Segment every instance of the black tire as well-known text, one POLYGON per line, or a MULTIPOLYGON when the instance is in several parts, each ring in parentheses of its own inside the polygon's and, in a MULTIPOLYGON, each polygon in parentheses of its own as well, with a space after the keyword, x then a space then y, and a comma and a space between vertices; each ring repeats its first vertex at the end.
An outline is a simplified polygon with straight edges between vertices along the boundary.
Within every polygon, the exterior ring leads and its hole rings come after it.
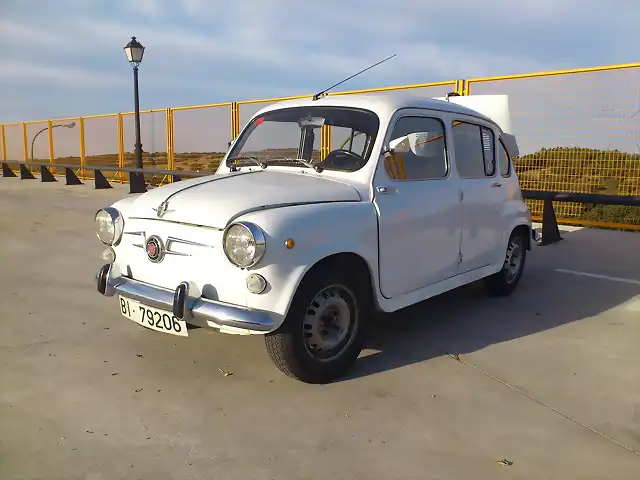
POLYGON ((499 272, 486 278, 485 285, 490 295, 495 296, 505 296, 509 295, 515 290, 519 283, 525 268, 527 252, 526 240, 520 232, 513 232, 510 237, 505 256, 503 267, 499 272))
POLYGON ((371 311, 371 292, 364 277, 358 277, 354 269, 335 266, 322 266, 311 272, 304 278, 295 294, 287 316, 281 327, 274 332, 265 335, 265 346, 270 357, 279 370, 290 377, 306 383, 322 384, 330 382, 344 375, 358 358, 365 340, 367 319, 371 311), (349 319, 348 327, 329 330, 324 323, 323 316, 332 312, 332 308, 339 310, 337 314, 333 315, 329 323, 336 323, 335 318, 339 316, 345 326, 345 318, 349 319), (338 344, 338 352, 332 357, 321 359, 322 347, 338 341, 344 331, 347 335, 338 344), (329 338, 330 334, 335 334, 335 338, 329 338))

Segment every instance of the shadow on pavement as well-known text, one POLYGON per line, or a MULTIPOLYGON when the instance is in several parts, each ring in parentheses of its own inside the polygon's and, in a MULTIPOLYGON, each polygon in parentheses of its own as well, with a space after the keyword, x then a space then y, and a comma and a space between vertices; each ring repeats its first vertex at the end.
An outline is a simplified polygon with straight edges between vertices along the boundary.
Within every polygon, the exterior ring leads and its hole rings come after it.
MULTIPOLYGON (((587 270, 598 268, 594 260, 606 249, 606 263, 628 262, 633 252, 610 248, 612 244, 602 244, 606 236, 589 229, 563 232, 564 241, 542 247, 536 246, 529 252, 525 273, 518 288, 511 296, 500 298, 491 297, 486 294, 481 281, 438 296, 392 314, 383 314, 372 323, 366 349, 375 350, 369 355, 360 357, 351 371, 342 381, 392 370, 448 354, 459 355, 475 352, 491 345, 512 340, 597 315, 621 304, 640 293, 639 285, 592 280, 588 283, 576 276, 557 273, 553 269, 580 264, 587 270)), ((640 246, 640 235, 625 242, 625 246, 640 246)), ((637 234, 621 232, 628 235, 637 234)))

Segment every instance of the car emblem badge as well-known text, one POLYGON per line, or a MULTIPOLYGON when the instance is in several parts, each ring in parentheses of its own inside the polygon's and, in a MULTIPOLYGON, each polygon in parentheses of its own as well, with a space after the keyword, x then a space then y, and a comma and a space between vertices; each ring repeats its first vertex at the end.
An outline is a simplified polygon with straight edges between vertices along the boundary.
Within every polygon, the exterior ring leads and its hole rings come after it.
POLYGON ((150 237, 146 240, 145 248, 147 255, 148 259, 152 262, 157 263, 161 262, 164 257, 164 248, 162 242, 160 238, 154 235, 150 237))
POLYGON ((158 205, 158 207, 153 209, 156 213, 157 217, 160 218, 169 211, 168 209, 168 205, 169 205, 167 200, 164 201, 158 205))

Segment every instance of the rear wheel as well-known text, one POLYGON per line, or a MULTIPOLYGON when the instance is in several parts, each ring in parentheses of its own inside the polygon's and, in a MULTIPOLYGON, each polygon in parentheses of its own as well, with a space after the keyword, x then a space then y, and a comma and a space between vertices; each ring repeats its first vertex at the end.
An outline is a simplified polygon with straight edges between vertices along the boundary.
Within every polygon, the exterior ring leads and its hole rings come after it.
POLYGON ((502 269, 497 273, 487 278, 485 283, 490 294, 496 296, 505 296, 511 294, 515 289, 519 283, 525 267, 527 250, 525 239, 520 232, 513 232, 510 237, 502 269))
POLYGON ((349 269, 320 267, 305 278, 297 290, 286 318, 279 330, 265 336, 265 346, 270 357, 277 367, 288 376, 307 383, 327 383, 345 374, 360 354, 365 336, 365 322, 370 310, 369 290, 363 286, 362 278, 358 281, 355 276, 349 273, 349 269))

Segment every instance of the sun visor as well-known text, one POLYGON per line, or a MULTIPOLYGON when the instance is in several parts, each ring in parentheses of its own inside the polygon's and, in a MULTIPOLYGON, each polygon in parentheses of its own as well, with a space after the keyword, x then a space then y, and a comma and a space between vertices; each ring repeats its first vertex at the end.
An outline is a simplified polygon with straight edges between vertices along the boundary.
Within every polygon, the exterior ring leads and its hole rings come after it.
MULTIPOLYGON (((448 101, 471 109, 489 118, 497 124, 504 133, 502 137, 511 156, 514 157, 519 155, 519 151, 516 139, 512 130, 508 95, 471 95, 467 96, 453 96, 449 97, 448 101)), ((446 97, 435 97, 435 99, 447 101, 446 97)))

